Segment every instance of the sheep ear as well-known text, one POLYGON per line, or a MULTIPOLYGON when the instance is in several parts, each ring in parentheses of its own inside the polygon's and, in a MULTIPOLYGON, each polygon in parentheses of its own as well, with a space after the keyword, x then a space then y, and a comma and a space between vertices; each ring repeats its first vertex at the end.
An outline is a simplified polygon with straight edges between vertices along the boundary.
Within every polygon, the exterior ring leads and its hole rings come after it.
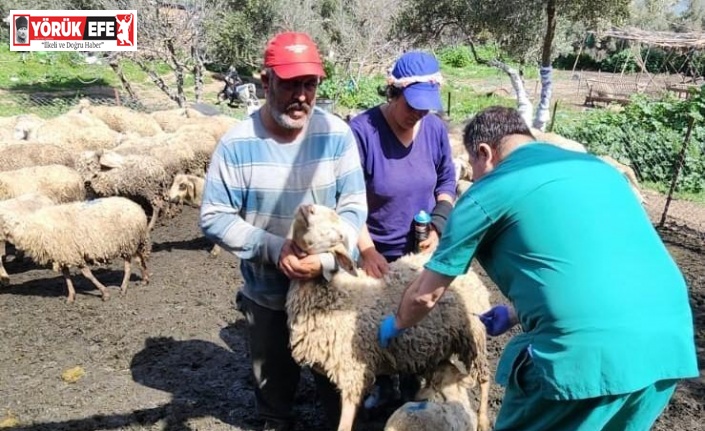
POLYGON ((356 271, 355 264, 344 245, 338 244, 331 250, 334 255, 339 267, 343 269, 352 275, 357 276, 356 271))
POLYGON ((462 375, 466 375, 468 374, 468 370, 466 366, 460 360, 460 359, 457 354, 452 354, 448 361, 448 362, 456 368, 462 375))
POLYGON ((187 194, 189 198, 194 199, 195 199, 195 181, 191 179, 186 183, 187 185, 187 190, 188 194, 187 194))
POLYGON ((124 164, 124 157, 117 153, 111 151, 103 153, 100 157, 100 163, 101 167, 109 168, 112 169, 120 167, 124 164))

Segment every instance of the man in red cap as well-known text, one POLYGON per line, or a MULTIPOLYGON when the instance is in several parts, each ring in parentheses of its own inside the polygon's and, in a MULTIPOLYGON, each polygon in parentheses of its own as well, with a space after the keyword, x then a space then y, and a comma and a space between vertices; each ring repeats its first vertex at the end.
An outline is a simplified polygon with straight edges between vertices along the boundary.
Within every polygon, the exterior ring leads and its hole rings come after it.
MULTIPOLYGON (((250 353, 253 367, 258 414, 267 421, 265 430, 293 430, 293 402, 301 370, 291 356, 285 303, 291 279, 303 280, 321 276, 329 277, 336 268, 334 257, 329 253, 301 257, 296 252, 292 242, 286 238, 298 206, 307 203, 322 204, 336 209, 348 231, 349 244, 354 248, 359 231, 367 216, 364 180, 355 139, 344 120, 315 107, 316 92, 324 71, 315 43, 305 33, 280 33, 268 42, 264 57, 265 69, 261 77, 267 101, 263 107, 235 126, 222 138, 213 155, 205 184, 200 224, 206 236, 240 258, 240 268, 244 282, 236 301, 246 318, 250 353)), ((339 396, 326 377, 313 373, 329 422, 337 424, 340 406, 339 396)))

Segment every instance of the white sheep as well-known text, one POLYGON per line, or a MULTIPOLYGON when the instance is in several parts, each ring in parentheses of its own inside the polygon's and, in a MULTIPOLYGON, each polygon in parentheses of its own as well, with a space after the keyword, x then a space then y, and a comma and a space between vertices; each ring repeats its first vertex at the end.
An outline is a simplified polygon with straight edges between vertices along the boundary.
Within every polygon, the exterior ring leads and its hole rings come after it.
POLYGON ((5 238, 39 265, 51 265, 61 270, 66 282, 68 293, 67 302, 72 303, 75 299, 75 290, 71 280, 69 268, 75 266, 101 291, 103 300, 108 299, 110 295, 106 287, 93 276, 89 266, 95 264, 104 264, 115 258, 124 258, 124 275, 120 288, 121 295, 125 293, 130 276, 132 259, 137 258, 140 264, 143 283, 148 283, 149 277, 146 265, 151 246, 146 215, 139 205, 127 199, 119 197, 112 197, 87 201, 56 205, 42 208, 29 214, 16 215, 8 214, 3 215, 3 226, 5 238))
POLYGON ((8 171, 0 172, 0 200, 13 198, 28 193, 40 193, 49 197, 58 203, 70 202, 85 199, 85 189, 84 182, 77 170, 61 165, 48 165, 31 167, 8 171))
MULTIPOLYGON (((169 190, 168 196, 170 201, 175 203, 184 204, 196 207, 201 207, 205 179, 196 175, 186 174, 177 174, 169 190)), ((215 244, 209 253, 213 257, 217 257, 220 253, 222 249, 219 245, 215 244)))
POLYGON ((298 363, 310 366, 330 378, 341 392, 342 410, 338 431, 351 431, 356 409, 368 389, 372 386, 375 376, 399 373, 425 374, 438 368, 440 363, 456 353, 480 387, 479 425, 482 431, 489 430, 488 406, 489 372, 486 350, 486 332, 477 315, 490 308, 489 292, 473 271, 455 280, 427 318, 395 339, 387 349, 382 349, 377 342, 378 325, 385 315, 395 309, 407 285, 418 276, 428 258, 428 254, 407 255, 390 264, 390 270, 384 279, 376 279, 355 268, 345 246, 346 238, 340 217, 331 209, 317 205, 303 205, 297 210, 290 235, 297 246, 307 253, 333 252, 342 270, 336 272, 329 283, 322 278, 302 282, 293 280, 286 301, 292 355, 298 363))
POLYGON ((119 106, 104 106, 94 105, 87 99, 82 99, 77 106, 72 112, 87 114, 99 119, 114 131, 122 133, 128 133, 133 132, 143 136, 154 136, 162 133, 162 129, 154 118, 148 115, 140 113, 125 107, 119 106))
POLYGON ((416 398, 421 401, 407 402, 395 411, 388 419, 383 431, 476 431, 478 424, 477 416, 472 408, 468 391, 472 383, 466 380, 467 375, 463 365, 458 363, 452 359, 442 362, 429 378, 426 386, 421 389, 416 398))
POLYGON ((6 253, 6 240, 2 224, 4 220, 4 216, 8 214, 16 216, 21 216, 35 211, 41 208, 54 204, 54 201, 48 197, 37 193, 31 193, 19 196, 15 198, 0 201, 0 284, 5 285, 9 284, 9 276, 4 267, 2 260, 6 253))
POLYGON ((36 166, 40 166, 58 164, 70 167, 74 167, 74 158, 71 152, 65 149, 55 145, 32 143, 26 143, 26 141, 18 141, 18 144, 0 146, 0 171, 6 171, 36 166))

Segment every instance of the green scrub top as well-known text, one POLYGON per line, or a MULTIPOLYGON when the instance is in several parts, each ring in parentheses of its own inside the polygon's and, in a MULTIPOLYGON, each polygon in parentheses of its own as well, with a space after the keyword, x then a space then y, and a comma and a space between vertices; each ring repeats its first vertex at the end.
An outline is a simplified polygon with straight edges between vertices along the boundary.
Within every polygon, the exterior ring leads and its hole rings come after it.
POLYGON ((569 151, 544 143, 530 143, 515 149, 489 173, 474 184, 458 201, 449 219, 440 244, 425 268, 447 276, 457 276, 466 273, 474 256, 516 309, 523 332, 509 342, 498 365, 496 380, 505 387, 521 353, 528 350, 542 378, 541 393, 548 399, 580 399, 633 392, 660 380, 698 377, 692 317, 684 278, 622 174, 593 155, 569 151))

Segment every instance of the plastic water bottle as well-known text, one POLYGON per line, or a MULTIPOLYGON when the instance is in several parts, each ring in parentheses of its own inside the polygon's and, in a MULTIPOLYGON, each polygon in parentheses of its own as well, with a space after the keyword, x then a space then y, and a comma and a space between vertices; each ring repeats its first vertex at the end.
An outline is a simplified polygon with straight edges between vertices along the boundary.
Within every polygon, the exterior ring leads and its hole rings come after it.
POLYGON ((420 252, 419 244, 428 238, 430 227, 431 219, 430 215, 423 210, 420 210, 414 217, 415 246, 416 252, 420 252))

